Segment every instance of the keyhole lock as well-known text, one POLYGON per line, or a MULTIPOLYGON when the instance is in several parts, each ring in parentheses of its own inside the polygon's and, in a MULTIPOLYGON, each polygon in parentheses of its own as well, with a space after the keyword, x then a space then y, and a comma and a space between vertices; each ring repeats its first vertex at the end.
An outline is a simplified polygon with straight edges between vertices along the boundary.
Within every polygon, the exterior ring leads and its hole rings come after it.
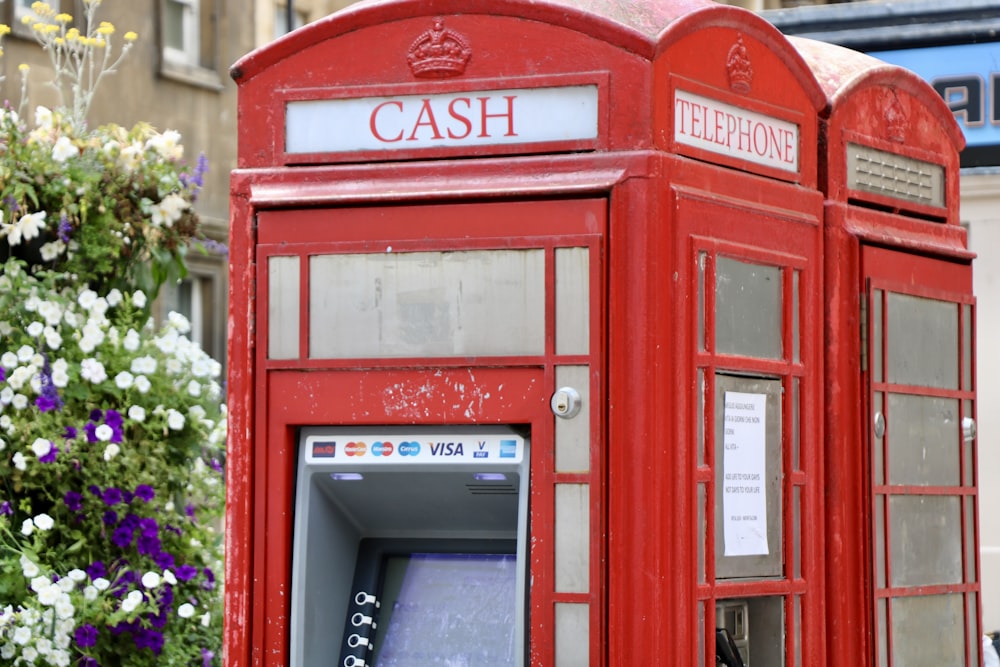
POLYGON ((571 387, 561 387, 553 395, 550 402, 551 409, 556 416, 561 418, 568 419, 577 415, 581 409, 582 401, 581 397, 578 391, 571 387))

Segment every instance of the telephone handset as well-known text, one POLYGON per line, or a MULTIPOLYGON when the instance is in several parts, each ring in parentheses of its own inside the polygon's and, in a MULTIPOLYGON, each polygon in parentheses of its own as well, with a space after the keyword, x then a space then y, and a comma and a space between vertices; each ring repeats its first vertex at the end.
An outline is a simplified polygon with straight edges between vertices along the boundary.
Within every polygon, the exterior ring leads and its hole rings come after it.
POLYGON ((724 628, 716 628, 716 663, 728 667, 745 667, 737 646, 728 629, 724 628))

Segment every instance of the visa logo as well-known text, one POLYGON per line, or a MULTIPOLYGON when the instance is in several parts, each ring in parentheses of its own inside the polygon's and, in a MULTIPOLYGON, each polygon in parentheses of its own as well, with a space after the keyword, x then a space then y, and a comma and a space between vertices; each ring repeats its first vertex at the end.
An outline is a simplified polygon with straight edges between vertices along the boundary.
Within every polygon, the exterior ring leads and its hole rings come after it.
POLYGON ((440 442, 436 443, 429 443, 432 456, 463 456, 464 454, 463 444, 461 442, 457 443, 451 442, 440 442))

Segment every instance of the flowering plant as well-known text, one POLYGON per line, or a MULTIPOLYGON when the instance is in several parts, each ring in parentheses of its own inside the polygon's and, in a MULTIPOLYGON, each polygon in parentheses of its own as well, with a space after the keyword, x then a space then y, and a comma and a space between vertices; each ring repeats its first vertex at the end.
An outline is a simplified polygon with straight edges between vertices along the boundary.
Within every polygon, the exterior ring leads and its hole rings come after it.
MULTIPOLYGON (((85 119, 95 87, 120 62, 109 58, 114 25, 106 22, 97 23, 94 14, 101 1, 87 0, 86 31, 67 27, 72 17, 54 12, 45 2, 34 2, 34 32, 53 62, 56 89, 70 92, 71 105, 54 110, 38 106, 33 113, 34 128, 14 108, 0 111, 0 199, 4 208, 0 222, 0 259, 13 255, 66 272, 86 276, 94 289, 139 287, 153 299, 164 281, 186 276, 185 258, 189 245, 204 241, 193 205, 200 191, 208 164, 202 154, 193 166, 184 161, 180 134, 171 130, 160 132, 141 122, 130 130, 111 124, 88 130, 85 119)), ((125 53, 136 36, 127 33, 125 53)))
POLYGON ((189 321, 173 312, 159 329, 149 319, 149 302, 166 279, 185 274, 185 250, 200 234, 192 205, 201 187, 205 159, 186 167, 179 135, 140 124, 129 130, 111 125, 88 130, 84 118, 94 84, 118 62, 106 56, 113 25, 92 21, 99 0, 85 0, 87 27, 82 33, 67 27, 71 19, 36 1, 34 30, 57 70, 55 85, 67 88, 73 101, 57 109, 36 108, 31 126, 8 104, 0 113, 0 664, 94 667, 219 664, 221 640, 221 583, 222 539, 218 533, 224 498, 222 467, 226 421, 219 380, 221 367, 188 338, 189 321))
POLYGON ((220 366, 187 338, 188 320, 175 313, 158 333, 144 319, 145 294, 140 291, 125 295, 114 288, 103 297, 85 286, 67 287, 61 274, 27 271, 21 262, 11 258, 0 269, 0 451, 0 600, 14 601, 0 610, 0 658, 22 664, 92 667, 114 665, 209 665, 219 648, 221 595, 215 576, 220 572, 222 545, 215 529, 224 506, 221 466, 226 423, 219 382, 220 366))

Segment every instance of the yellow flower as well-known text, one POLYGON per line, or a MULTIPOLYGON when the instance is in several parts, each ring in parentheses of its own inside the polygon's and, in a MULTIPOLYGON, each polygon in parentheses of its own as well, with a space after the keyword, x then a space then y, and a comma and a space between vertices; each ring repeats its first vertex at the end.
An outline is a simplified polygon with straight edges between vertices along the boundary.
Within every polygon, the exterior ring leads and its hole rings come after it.
POLYGON ((0 48, 0 56, 4 55, 3 54, 3 50, 1 46, 0 48))
POLYGON ((44 26, 44 32, 48 34, 52 34, 53 33, 58 32, 62 29, 58 25, 54 24, 48 24, 44 26))
POLYGON ((137 40, 138 36, 136 32, 132 31, 125 32, 124 38, 126 41, 133 42, 137 40))
POLYGON ((11 29, 9 25, 4 24, 0 24, 0 36, 6 35, 10 33, 11 29))
POLYGON ((52 16, 55 12, 47 2, 37 1, 31 5, 31 10, 40 16, 52 16))
POLYGON ((32 22, 33 18, 29 15, 24 15, 21 19, 22 24, 27 25, 32 22))
POLYGON ((55 44, 61 46, 65 44, 65 39, 61 37, 57 37, 53 40, 55 44))
POLYGON ((55 20, 60 23, 70 23, 72 20, 72 16, 67 13, 60 13, 55 16, 55 20))
POLYGON ((94 40, 94 45, 98 48, 103 48, 106 46, 106 42, 104 39, 98 38, 94 40))
POLYGON ((115 30, 115 26, 111 23, 106 21, 102 21, 99 26, 97 30, 98 33, 104 35, 111 35, 115 30))
POLYGON ((78 39, 80 35, 79 30, 75 27, 68 30, 65 36, 68 41, 74 41, 78 39))
POLYGON ((25 63, 21 63, 18 67, 18 68, 20 72, 25 73, 29 71, 30 67, 25 63))

